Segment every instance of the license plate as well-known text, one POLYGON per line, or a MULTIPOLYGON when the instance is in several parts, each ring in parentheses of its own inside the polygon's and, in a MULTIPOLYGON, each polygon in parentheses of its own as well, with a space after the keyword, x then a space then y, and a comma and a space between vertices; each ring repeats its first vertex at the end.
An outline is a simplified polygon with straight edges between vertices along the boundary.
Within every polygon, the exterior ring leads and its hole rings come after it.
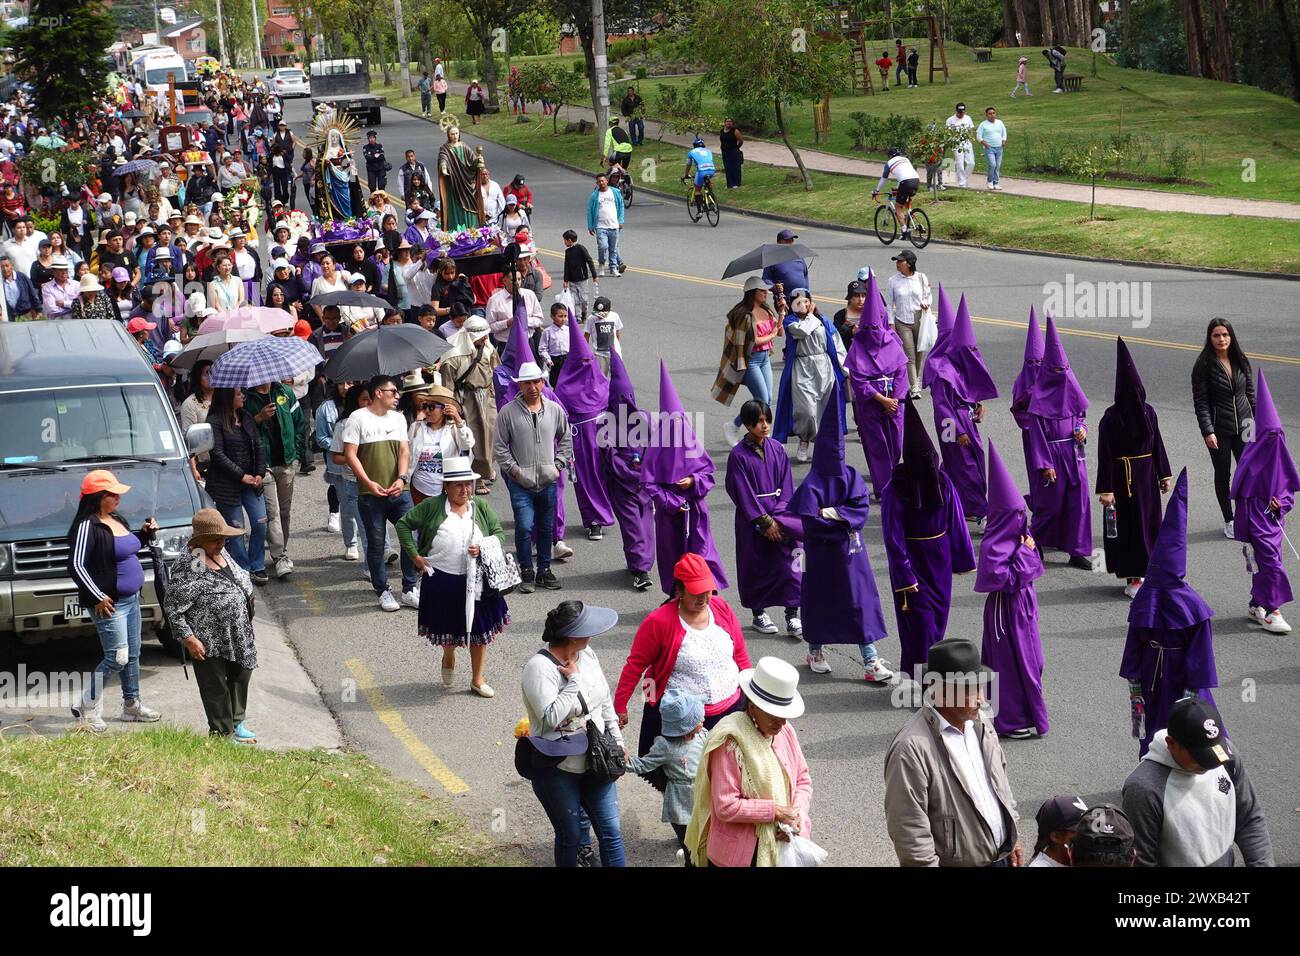
POLYGON ((64 601, 64 615, 65 619, 70 621, 80 619, 89 620, 89 609, 81 607, 79 595, 67 595, 64 601))

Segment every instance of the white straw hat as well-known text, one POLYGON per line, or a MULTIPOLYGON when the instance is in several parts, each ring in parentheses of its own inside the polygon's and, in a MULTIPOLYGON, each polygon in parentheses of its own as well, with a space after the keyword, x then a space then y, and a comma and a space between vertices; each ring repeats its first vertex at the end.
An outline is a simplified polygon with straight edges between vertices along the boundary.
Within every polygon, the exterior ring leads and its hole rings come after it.
POLYGON ((799 675, 796 669, 786 661, 771 656, 760 658, 756 667, 742 671, 739 676, 740 689, 754 705, 766 713, 779 718, 792 719, 800 717, 805 711, 804 701, 797 690, 799 675))

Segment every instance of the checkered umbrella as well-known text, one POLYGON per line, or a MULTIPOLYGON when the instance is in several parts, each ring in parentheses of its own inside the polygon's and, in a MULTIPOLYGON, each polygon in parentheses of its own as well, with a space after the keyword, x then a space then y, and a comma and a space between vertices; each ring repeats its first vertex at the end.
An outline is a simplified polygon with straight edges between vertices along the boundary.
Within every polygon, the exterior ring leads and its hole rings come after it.
POLYGON ((216 360, 209 372, 209 382, 214 387, 244 388, 293 379, 300 374, 313 370, 322 360, 318 350, 305 340, 294 337, 283 338, 269 336, 239 344, 216 360))

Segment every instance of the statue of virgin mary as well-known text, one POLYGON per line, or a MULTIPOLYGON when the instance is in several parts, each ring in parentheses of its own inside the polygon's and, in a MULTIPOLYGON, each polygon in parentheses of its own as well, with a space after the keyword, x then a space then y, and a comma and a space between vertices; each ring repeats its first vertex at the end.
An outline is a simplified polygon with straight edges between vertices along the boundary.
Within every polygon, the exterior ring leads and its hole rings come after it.
POLYGON ((442 228, 450 233, 483 225, 479 184, 479 170, 484 166, 481 148, 474 150, 461 141, 459 127, 452 125, 447 128, 447 139, 438 153, 438 177, 439 195, 442 205, 442 228))
POLYGON ((345 220, 353 217, 351 182, 355 174, 351 157, 342 131, 336 127, 329 127, 326 131, 325 143, 320 155, 320 180, 324 187, 325 211, 331 219, 345 220))

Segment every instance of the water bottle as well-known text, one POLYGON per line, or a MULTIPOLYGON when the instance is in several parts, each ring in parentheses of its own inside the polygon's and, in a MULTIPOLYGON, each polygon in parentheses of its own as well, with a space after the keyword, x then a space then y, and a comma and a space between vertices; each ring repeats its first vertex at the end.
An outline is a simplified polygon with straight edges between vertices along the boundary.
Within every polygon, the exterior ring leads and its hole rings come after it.
POLYGON ((849 554, 852 555, 860 553, 864 550, 864 546, 861 535, 859 530, 855 529, 849 532, 849 554))
POLYGON ((1146 738, 1145 703, 1143 697, 1139 696, 1131 699, 1131 734, 1133 738, 1141 740, 1146 738))
POLYGON ((1110 504, 1105 506, 1103 514, 1104 532, 1105 539, 1116 539, 1118 535, 1117 520, 1117 512, 1114 505, 1110 504))
POLYGON ((1242 545, 1242 552, 1245 559, 1246 569, 1249 574, 1255 574, 1257 570, 1253 548, 1252 544, 1248 542, 1242 545))
POLYGON ((566 465, 568 479, 570 484, 576 485, 576 472, 574 462, 571 458, 566 465))

